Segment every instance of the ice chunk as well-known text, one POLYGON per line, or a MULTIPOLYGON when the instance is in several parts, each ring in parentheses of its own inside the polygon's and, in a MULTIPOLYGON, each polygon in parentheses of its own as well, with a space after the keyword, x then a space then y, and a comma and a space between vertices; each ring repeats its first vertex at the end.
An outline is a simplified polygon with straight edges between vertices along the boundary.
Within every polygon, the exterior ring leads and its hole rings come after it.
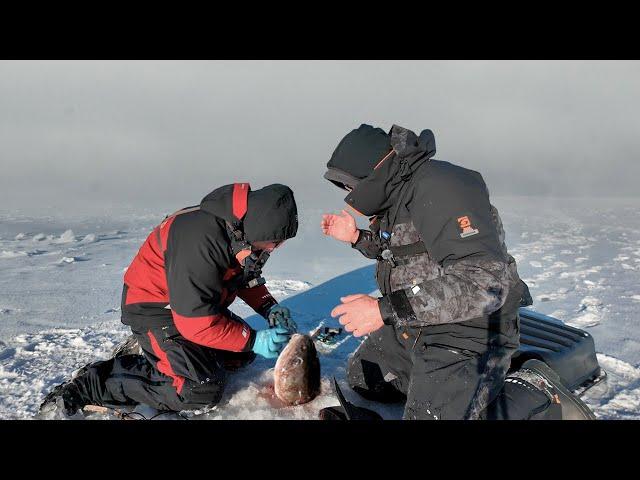
POLYGON ((595 326, 599 324, 601 320, 602 312, 604 308, 602 301, 595 297, 588 296, 583 298, 579 306, 578 311, 581 314, 566 323, 579 328, 587 328, 595 326))
POLYGON ((57 243, 70 243, 74 241, 75 241, 75 236, 72 230, 69 229, 64 232, 59 238, 56 242, 57 243))
POLYGON ((94 234, 88 234, 79 242, 85 244, 96 242, 96 235, 94 234))

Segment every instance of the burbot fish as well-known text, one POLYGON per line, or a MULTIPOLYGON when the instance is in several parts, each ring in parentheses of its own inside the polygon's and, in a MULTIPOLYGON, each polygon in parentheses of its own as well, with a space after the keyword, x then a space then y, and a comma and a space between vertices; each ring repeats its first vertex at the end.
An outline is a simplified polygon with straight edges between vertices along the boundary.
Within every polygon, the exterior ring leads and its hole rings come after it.
POLYGON ((275 365, 274 378, 275 395, 283 402, 289 405, 299 405, 310 401, 320 393, 320 365, 317 352, 313 341, 308 335, 294 334, 288 344, 279 356, 275 365))

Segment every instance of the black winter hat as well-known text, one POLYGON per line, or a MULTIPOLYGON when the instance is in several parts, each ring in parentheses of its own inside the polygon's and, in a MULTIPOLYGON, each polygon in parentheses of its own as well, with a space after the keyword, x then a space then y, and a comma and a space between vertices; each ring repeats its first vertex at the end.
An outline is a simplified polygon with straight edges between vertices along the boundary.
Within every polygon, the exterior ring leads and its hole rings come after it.
POLYGON ((342 139, 334 151, 327 165, 328 169, 323 177, 342 188, 346 185, 354 186, 365 177, 369 176, 381 159, 391 151, 390 137, 384 130, 362 123, 358 129, 353 130, 342 139))
POLYGON ((297 208, 292 190, 287 186, 279 184, 272 184, 257 190, 250 191, 248 197, 247 213, 243 221, 245 237, 248 242, 257 241, 280 241, 295 237, 298 226, 297 208))

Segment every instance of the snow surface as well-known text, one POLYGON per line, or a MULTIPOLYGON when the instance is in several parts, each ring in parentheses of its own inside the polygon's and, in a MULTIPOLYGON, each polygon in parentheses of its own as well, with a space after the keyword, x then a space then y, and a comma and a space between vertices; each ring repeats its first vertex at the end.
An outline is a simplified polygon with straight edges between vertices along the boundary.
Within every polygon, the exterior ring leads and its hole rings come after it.
MULTIPOLYGON (((165 212, 87 218, 51 216, 36 217, 0 211, 0 418, 32 418, 45 394, 86 363, 109 356, 114 346, 128 335, 128 329, 119 322, 122 275, 152 227, 162 219, 165 212)), ((584 397, 600 419, 640 419, 640 326, 637 321, 640 308, 640 203, 633 200, 580 200, 515 197, 493 200, 503 216, 510 251, 518 261, 520 275, 529 285, 534 301, 534 309, 592 333, 601 366, 608 372, 608 381, 591 389, 584 397)), ((299 235, 272 256, 265 270, 271 293, 294 313, 300 331, 310 332, 320 325, 339 326, 329 314, 340 296, 351 293, 372 293, 376 291, 372 264, 347 246, 321 236, 318 226, 322 211, 301 206, 299 235)), ((257 359, 251 366, 231 375, 221 404, 197 419, 315 419, 320 408, 338 403, 328 383, 335 374, 348 399, 379 412, 386 418, 401 418, 402 405, 379 405, 362 399, 348 388, 344 379, 346 359, 361 341, 348 335, 332 350, 321 349, 322 394, 307 405, 283 407, 273 395, 273 360, 257 359)), ((265 322, 239 300, 232 308, 256 328, 265 322)))

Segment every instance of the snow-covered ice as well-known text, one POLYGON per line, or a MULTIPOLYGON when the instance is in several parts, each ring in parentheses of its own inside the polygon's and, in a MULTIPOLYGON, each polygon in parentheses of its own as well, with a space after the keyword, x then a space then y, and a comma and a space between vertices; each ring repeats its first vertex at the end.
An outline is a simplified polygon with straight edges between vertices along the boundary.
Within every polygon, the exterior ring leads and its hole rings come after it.
MULTIPOLYGON (((32 418, 46 392, 88 362, 108 357, 114 346, 128 335, 128 329, 119 322, 122 275, 152 227, 161 220, 166 212, 88 218, 28 217, 0 211, 0 418, 32 418)), ((593 334, 600 364, 608 372, 608 381, 588 391, 584 398, 600 419, 640 419, 640 204, 630 200, 605 200, 535 199, 516 197, 493 200, 503 217, 510 252, 517 258, 520 275, 529 285, 536 309, 593 334)), ((339 326, 328 314, 343 294, 375 292, 372 263, 348 247, 321 236, 318 226, 321 210, 300 208, 300 233, 272 256, 265 269, 269 290, 292 310, 300 330, 308 333, 320 325, 339 326)), ((347 387, 344 376, 347 357, 361 341, 347 335, 334 350, 320 351, 322 374, 322 394, 308 404, 285 408, 273 397, 273 361, 258 358, 248 369, 232 374, 220 405, 197 419, 266 418, 315 419, 320 408, 338 404, 329 384, 335 374, 348 399, 379 412, 386 418, 401 418, 402 406, 380 405, 361 399, 347 387)), ((231 308, 255 327, 263 327, 264 321, 239 300, 231 308)))
POLYGON ((0 258, 14 258, 27 255, 27 252, 23 251, 18 251, 2 250, 0 253, 0 258))

